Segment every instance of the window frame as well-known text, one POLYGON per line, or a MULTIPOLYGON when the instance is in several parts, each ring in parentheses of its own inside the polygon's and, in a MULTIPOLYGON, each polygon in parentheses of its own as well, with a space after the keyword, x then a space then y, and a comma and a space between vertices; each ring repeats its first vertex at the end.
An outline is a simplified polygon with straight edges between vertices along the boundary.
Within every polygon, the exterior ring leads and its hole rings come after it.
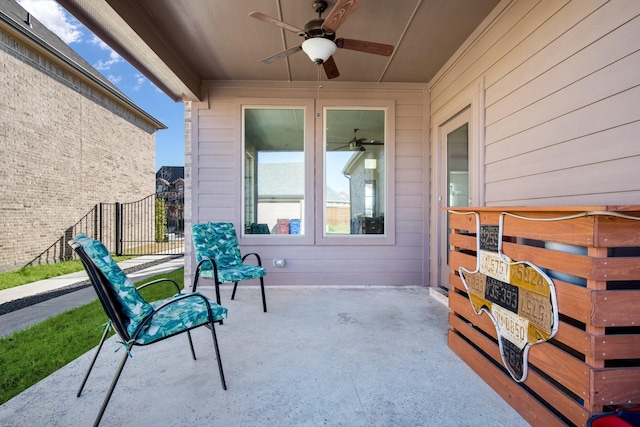
POLYGON ((395 147, 395 102, 391 100, 327 100, 318 101, 318 104, 315 125, 317 142, 315 152, 316 163, 315 190, 316 203, 315 210, 319 213, 315 226, 315 239, 317 245, 359 245, 363 246, 384 245, 395 245, 395 147), (385 110, 385 116, 385 182, 375 185, 384 185, 385 203, 385 234, 339 234, 329 235, 325 234, 326 212, 325 208, 327 195, 325 189, 326 170, 325 165, 326 141, 326 112, 333 109, 340 110, 385 110))
POLYGON ((240 211, 240 218, 241 230, 237 230, 240 245, 312 245, 314 241, 315 220, 314 215, 314 179, 313 173, 314 167, 314 103, 312 99, 281 99, 264 102, 253 100, 242 100, 240 104, 239 119, 240 123, 239 148, 238 156, 240 163, 238 170, 239 174, 238 204, 240 211), (245 126, 244 113, 246 109, 302 109, 304 120, 304 167, 305 171, 304 200, 304 212, 302 220, 305 224, 305 234, 296 235, 250 234, 245 234, 244 226, 245 221, 245 126))

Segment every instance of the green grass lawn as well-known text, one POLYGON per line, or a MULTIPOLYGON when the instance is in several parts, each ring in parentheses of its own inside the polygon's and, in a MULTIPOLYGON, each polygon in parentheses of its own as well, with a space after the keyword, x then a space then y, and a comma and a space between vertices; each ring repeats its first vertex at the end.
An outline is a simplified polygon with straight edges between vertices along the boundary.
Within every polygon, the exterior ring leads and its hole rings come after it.
MULTIPOLYGON (((91 303, 61 314, 21 331, 0 339, 0 405, 98 345, 107 318, 97 299, 91 303)), ((147 301, 152 301, 170 296, 175 294, 175 286, 165 283, 144 288, 141 292, 147 301)), ((183 288, 184 268, 173 272, 149 278, 135 285, 138 286, 149 281, 164 277, 174 280, 183 288)))
MULTIPOLYGON (((48 264, 29 266, 23 267, 17 270, 8 272, 0 273, 0 290, 8 289, 14 287, 33 282, 84 270, 80 260, 71 260, 52 264, 48 264)), ((118 262, 133 258, 132 256, 122 256, 118 257, 114 257, 114 261, 118 262)))

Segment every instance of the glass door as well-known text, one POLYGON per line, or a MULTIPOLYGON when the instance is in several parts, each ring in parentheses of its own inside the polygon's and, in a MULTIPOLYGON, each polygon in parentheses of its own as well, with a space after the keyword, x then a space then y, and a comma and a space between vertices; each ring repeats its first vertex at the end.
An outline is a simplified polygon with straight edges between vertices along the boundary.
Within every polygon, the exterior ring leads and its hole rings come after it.
POLYGON ((439 211, 438 215, 439 229, 438 237, 439 241, 438 248, 438 285, 445 288, 449 289, 449 233, 447 208, 466 207, 470 205, 471 196, 470 177, 470 142, 469 131, 470 111, 466 110, 460 114, 444 124, 441 128, 439 146, 441 152, 439 157, 441 161, 440 170, 441 171, 438 204, 439 211))

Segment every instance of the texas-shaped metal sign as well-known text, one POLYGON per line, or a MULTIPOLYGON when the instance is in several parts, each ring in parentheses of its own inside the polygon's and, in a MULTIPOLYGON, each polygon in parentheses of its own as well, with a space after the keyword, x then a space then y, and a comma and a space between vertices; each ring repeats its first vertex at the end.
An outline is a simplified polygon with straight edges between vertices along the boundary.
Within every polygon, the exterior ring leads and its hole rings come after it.
POLYGON ((474 272, 459 266, 458 270, 474 310, 478 315, 486 311, 496 328, 501 356, 504 365, 511 376, 517 382, 525 381, 527 374, 527 357, 529 349, 532 345, 549 340, 556 333, 558 325, 558 313, 556 296, 553 282, 542 269, 527 261, 514 261, 502 253, 502 235, 503 213, 500 217, 500 225, 480 225, 479 215, 475 212, 461 212, 449 211, 453 214, 472 214, 476 215, 477 264, 474 272))

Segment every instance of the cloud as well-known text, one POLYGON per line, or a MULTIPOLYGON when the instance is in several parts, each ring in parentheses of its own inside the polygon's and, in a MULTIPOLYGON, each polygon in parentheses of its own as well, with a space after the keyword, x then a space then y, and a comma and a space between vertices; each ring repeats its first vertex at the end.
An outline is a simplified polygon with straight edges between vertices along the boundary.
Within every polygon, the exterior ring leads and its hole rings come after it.
POLYGON ((147 81, 146 77, 139 73, 135 73, 134 75, 135 83, 133 87, 133 90, 136 91, 140 90, 140 89, 145 82, 146 81, 147 81))
POLYGON ((98 60, 98 63, 93 64, 96 69, 101 71, 108 70, 115 64, 123 62, 123 58, 116 52, 112 49, 103 41, 96 36, 94 34, 89 43, 93 44, 97 46, 102 50, 109 52, 109 59, 105 61, 106 60, 98 60))
POLYGON ((122 81, 122 76, 120 76, 108 75, 107 78, 109 81, 115 85, 122 81))
POLYGON ((63 40, 67 44, 78 42, 82 40, 81 24, 74 20, 72 21, 59 4, 52 0, 18 0, 19 4, 30 13, 45 26, 63 40))

